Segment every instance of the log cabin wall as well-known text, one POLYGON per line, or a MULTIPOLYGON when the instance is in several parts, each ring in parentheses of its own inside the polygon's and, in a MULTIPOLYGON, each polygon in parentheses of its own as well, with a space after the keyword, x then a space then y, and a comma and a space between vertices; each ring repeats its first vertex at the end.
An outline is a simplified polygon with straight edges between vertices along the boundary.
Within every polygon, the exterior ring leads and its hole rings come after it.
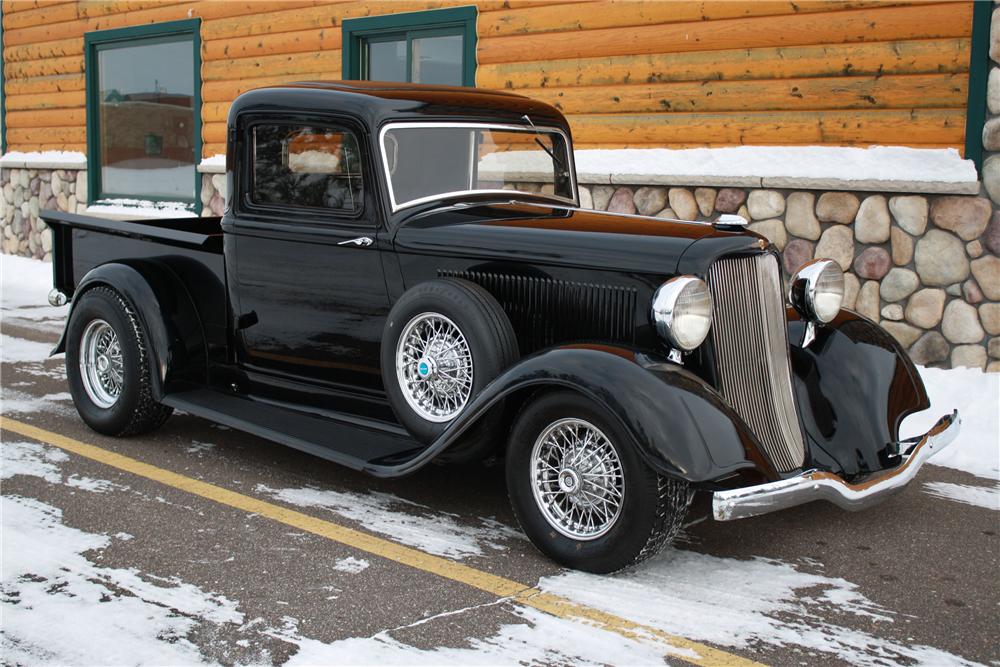
MULTIPOLYGON (((897 145, 964 148, 973 2, 767 1, 670 2, 648 1, 551 2, 479 1, 476 85, 511 90, 558 105, 570 118, 579 148, 674 147, 758 144, 897 145)), ((404 0, 385 2, 120 0, 101 2, 3 0, 5 92, 8 149, 86 151, 84 36, 85 32, 192 18, 201 18, 202 132, 204 157, 224 152, 227 108, 236 95, 252 87, 306 78, 341 77, 341 22, 346 18, 465 5, 472 3, 404 0)))

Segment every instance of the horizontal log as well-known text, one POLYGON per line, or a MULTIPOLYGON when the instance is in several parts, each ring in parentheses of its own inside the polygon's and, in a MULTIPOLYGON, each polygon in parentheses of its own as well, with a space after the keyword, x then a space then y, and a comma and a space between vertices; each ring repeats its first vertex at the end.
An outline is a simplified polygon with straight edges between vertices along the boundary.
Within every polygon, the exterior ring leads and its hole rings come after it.
POLYGON ((4 62, 19 62, 66 56, 75 56, 81 54, 84 49, 84 41, 82 37, 27 44, 6 48, 3 52, 4 62))
MULTIPOLYGON (((45 24, 4 32, 4 44, 10 46, 82 36, 85 32, 201 17, 205 21, 212 19, 223 19, 237 16, 262 14, 279 9, 292 10, 296 7, 313 7, 317 0, 228 0, 224 2, 201 2, 197 1, 155 6, 148 9, 83 18, 77 20, 45 24)), ((96 3, 82 3, 87 5, 96 3)), ((203 23, 202 34, 205 28, 203 23)))
POLYGON ((66 92, 8 95, 5 101, 8 112, 28 110, 84 108, 86 103, 86 94, 83 90, 66 92))
POLYGON ((52 23, 72 21, 89 16, 94 17, 130 11, 137 11, 150 8, 161 7, 167 4, 183 2, 185 0, 134 0, 124 1, 77 2, 55 5, 47 4, 41 7, 7 15, 5 6, 4 29, 11 30, 52 23))
POLYGON ((227 124, 224 122, 203 122, 202 127, 202 141, 207 144, 225 144, 227 137, 227 124))
POLYGON ((8 142, 8 149, 12 151, 31 152, 60 151, 86 153, 86 143, 42 143, 20 142, 15 145, 8 142))
POLYGON ((86 121, 85 108, 73 108, 71 109, 56 109, 52 110, 38 109, 23 111, 8 110, 6 114, 6 126, 8 130, 15 128, 35 128, 58 127, 85 125, 86 121))
POLYGON ((47 7, 73 3, 77 0, 3 0, 2 7, 4 14, 12 14, 20 12, 28 11, 42 7, 47 7))
POLYGON ((776 1, 716 0, 708 2, 666 1, 607 0, 599 2, 578 2, 569 6, 555 5, 526 8, 507 9, 483 14, 478 21, 478 34, 483 37, 568 31, 700 21, 819 12, 828 12, 876 6, 882 7, 892 4, 908 4, 904 2, 886 2, 882 0, 834 0, 776 1))
MULTIPOLYGON (((651 144, 635 143, 625 144, 593 143, 580 143, 573 146, 577 150, 612 150, 625 148, 636 149, 668 149, 715 148, 740 146, 740 144, 722 143, 715 144, 697 143, 662 144, 651 144)), ((956 144, 932 144, 910 143, 907 147, 923 149, 955 149, 962 153, 964 149, 964 145, 960 143, 956 144)), ((866 147, 880 144, 876 143, 852 143, 848 142, 840 145, 851 147, 866 147)), ((792 144, 768 143, 767 146, 798 146, 810 144, 792 144)))
POLYGON ((8 144, 11 150, 15 150, 17 145, 22 143, 31 144, 64 144, 71 143, 82 144, 86 143, 86 130, 83 124, 78 126, 68 127, 24 128, 11 127, 6 129, 8 144))
POLYGON ((569 117, 574 137, 583 143, 629 143, 670 144, 688 142, 713 144, 765 144, 778 143, 801 144, 889 144, 908 145, 916 143, 958 144, 964 141, 965 109, 921 110, 815 111, 730 113, 696 113, 577 115, 569 117))
POLYGON ((284 75, 242 79, 205 82, 202 87, 202 103, 215 102, 230 102, 243 92, 257 88, 303 80, 303 74, 284 74, 284 75))
POLYGON ((12 62, 4 64, 5 79, 13 79, 54 75, 80 73, 84 73, 84 55, 71 56, 21 62, 12 62))
POLYGON ((25 94, 33 94, 51 92, 81 91, 85 89, 85 77, 82 73, 35 77, 19 79, 10 79, 5 81, 6 93, 11 96, 25 94))
POLYGON ((602 85, 680 81, 780 79, 785 78, 835 76, 843 74, 871 75, 931 73, 935 72, 958 73, 967 72, 971 45, 968 38, 769 48, 739 49, 658 55, 624 56, 478 65, 476 76, 477 86, 496 89, 513 89, 602 85))
POLYGON ((225 101, 221 102, 208 102, 202 104, 202 123, 215 122, 227 122, 229 110, 231 105, 231 101, 225 101))
POLYGON ((226 143, 202 143, 202 155, 204 159, 216 155, 222 155, 226 154, 226 143))
POLYGON ((817 109, 940 108, 964 108, 967 102, 967 74, 932 74, 928 75, 903 75, 812 78, 763 81, 714 81, 581 87, 520 89, 518 93, 553 104, 566 114, 609 113, 638 113, 668 111, 692 112, 817 109))
POLYGON ((204 43, 202 53, 203 61, 208 61, 272 55, 340 49, 342 42, 342 28, 316 28, 312 29, 236 38, 214 39, 204 43))
POLYGON ((205 62, 202 66, 202 80, 206 82, 291 74, 322 74, 324 78, 339 79, 342 62, 342 54, 339 50, 305 53, 298 53, 205 62))
POLYGON ((971 3, 948 3, 905 7, 871 8, 819 14, 804 14, 633 27, 590 30, 585 35, 575 31, 546 34, 485 38, 478 41, 478 62, 482 64, 529 61, 542 52, 550 59, 673 53, 719 50, 735 44, 743 48, 774 47, 948 37, 968 37, 971 32, 971 3))

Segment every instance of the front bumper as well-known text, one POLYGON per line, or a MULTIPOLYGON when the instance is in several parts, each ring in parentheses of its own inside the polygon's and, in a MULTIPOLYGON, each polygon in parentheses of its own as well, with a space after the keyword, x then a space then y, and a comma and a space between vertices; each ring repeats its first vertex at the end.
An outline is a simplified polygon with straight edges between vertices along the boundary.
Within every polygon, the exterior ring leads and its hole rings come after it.
POLYGON ((817 500, 826 500, 850 511, 862 510, 877 504, 905 487, 916 475, 924 463, 934 454, 943 449, 953 441, 960 430, 961 420, 957 411, 944 416, 924 435, 901 441, 902 462, 895 468, 875 474, 856 484, 851 484, 830 472, 812 471, 791 478, 754 486, 716 492, 713 495, 713 513, 716 520, 727 521, 760 515, 817 500))

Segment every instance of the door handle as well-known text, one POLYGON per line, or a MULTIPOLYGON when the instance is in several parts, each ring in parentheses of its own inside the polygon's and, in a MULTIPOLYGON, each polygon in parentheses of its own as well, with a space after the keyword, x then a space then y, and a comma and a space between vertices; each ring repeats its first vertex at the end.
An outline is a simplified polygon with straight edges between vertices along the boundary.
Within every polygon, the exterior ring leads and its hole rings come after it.
POLYGON ((373 245, 373 239, 369 237, 365 236, 339 242, 337 245, 341 246, 346 245, 350 245, 352 244, 358 247, 367 247, 373 245))

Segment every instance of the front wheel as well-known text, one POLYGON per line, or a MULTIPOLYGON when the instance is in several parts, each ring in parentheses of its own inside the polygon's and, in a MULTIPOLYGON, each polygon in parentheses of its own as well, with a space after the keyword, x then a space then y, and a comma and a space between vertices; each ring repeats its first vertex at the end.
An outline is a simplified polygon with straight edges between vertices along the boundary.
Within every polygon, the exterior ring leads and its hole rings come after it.
POLYGON ((510 500, 521 527, 538 549, 562 565, 597 573, 613 572, 646 559, 672 540, 680 530, 691 496, 686 482, 659 475, 641 460, 620 424, 598 406, 577 393, 559 391, 536 399, 520 414, 511 435, 506 462, 506 476, 510 500))

